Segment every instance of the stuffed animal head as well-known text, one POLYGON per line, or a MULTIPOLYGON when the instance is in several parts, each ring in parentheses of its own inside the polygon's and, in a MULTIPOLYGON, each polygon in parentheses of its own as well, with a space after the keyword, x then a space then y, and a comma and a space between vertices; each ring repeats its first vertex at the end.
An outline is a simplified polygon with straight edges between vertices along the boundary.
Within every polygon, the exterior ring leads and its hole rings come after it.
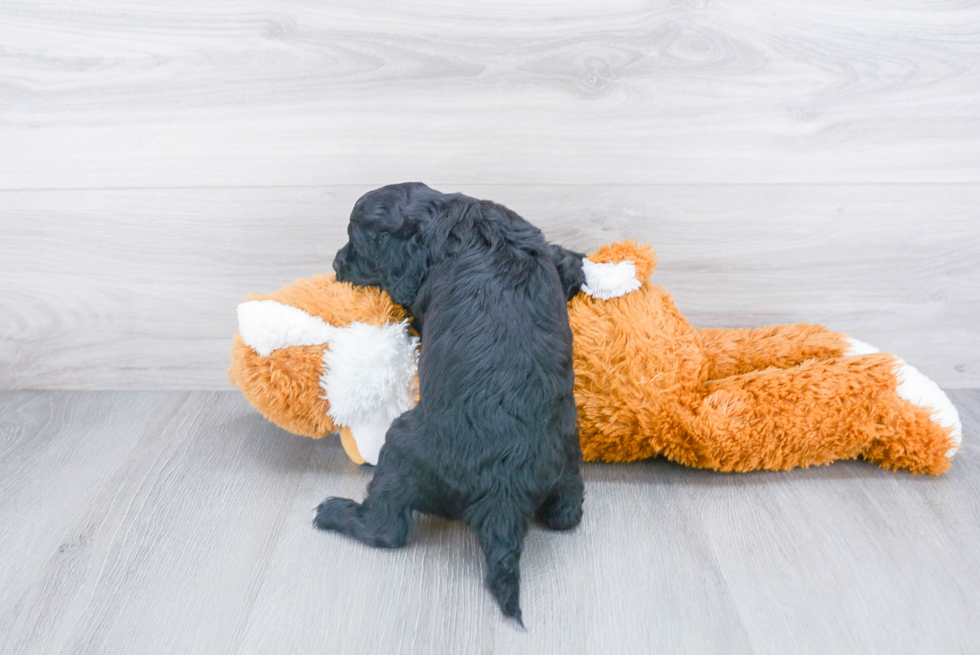
POLYGON ((239 333, 234 340, 229 378, 264 416, 290 432, 318 439, 339 430, 345 450, 354 461, 375 463, 390 421, 416 404, 418 338, 413 335, 406 313, 379 289, 338 282, 333 276, 316 276, 307 280, 300 280, 268 296, 254 295, 237 307, 239 333))
MULTIPOLYGON (((292 433, 319 439, 338 430, 347 455, 355 462, 375 464, 387 430, 394 418, 418 403, 417 365, 419 344, 404 309, 378 288, 357 286, 323 275, 300 280, 270 295, 254 295, 238 306, 239 333, 234 340, 229 378, 266 418, 292 433)), ((556 266, 567 268, 562 277, 582 289, 576 298, 606 301, 634 291, 651 275, 656 262, 649 248, 625 241, 600 248, 581 261, 584 277, 575 270, 579 256, 559 248, 555 249, 556 266)))

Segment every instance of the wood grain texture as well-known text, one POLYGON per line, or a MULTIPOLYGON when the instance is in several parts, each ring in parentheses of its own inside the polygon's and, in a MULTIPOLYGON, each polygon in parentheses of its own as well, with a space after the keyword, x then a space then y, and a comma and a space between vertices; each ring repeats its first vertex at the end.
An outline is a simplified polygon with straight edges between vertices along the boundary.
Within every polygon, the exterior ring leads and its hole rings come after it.
MULTIPOLYGON (((679 307, 696 325, 746 326, 788 322, 821 322, 903 357, 945 387, 972 387, 980 384, 980 185, 798 185, 510 186, 472 185, 446 188, 503 202, 543 228, 548 238, 582 250, 625 237, 653 243, 661 262, 653 278, 672 292, 679 307)), ((329 270, 334 252, 346 241, 346 218, 356 198, 370 187, 338 187, 0 192, 0 388, 112 389, 227 388, 225 377, 237 303, 250 291, 269 292, 299 277, 329 270)))
POLYGON ((82 0, 74 3, 7 1, 0 8, 0 189, 343 184, 378 184, 403 179, 423 179, 437 185, 553 183, 980 183, 980 4, 958 0, 900 0, 856 5, 844 0, 747 1, 734 4, 694 0, 589 2, 582 0, 540 2, 437 0, 419 5, 377 0, 199 3, 171 0, 136 5, 118 0, 82 0))
MULTIPOLYGON (((137 449, 141 435, 158 430, 160 417, 172 417, 183 404, 184 394, 170 393, 103 396, 82 393, 62 394, 29 393, 0 396, 0 423, 4 435, 0 447, 0 553, 0 640, 3 652, 23 652, 29 640, 57 628, 51 615, 64 620, 61 612, 86 601, 73 572, 86 566, 98 571, 103 553, 98 550, 118 527, 108 515, 111 510, 125 509, 134 499, 120 483, 133 472, 121 468, 137 449)), ((140 483, 134 477, 128 485, 140 483)))
POLYGON ((686 469, 658 459, 626 465, 590 464, 584 468, 587 490, 584 524, 568 534, 532 528, 522 560, 525 633, 503 619, 482 583, 483 563, 476 539, 460 524, 422 518, 405 549, 377 550, 311 527, 312 508, 327 495, 361 497, 372 471, 349 464, 336 439, 315 441, 287 435, 264 421, 235 392, 2 392, 0 400, 0 650, 13 653, 292 653, 296 652, 477 653, 855 653, 974 652, 979 648, 980 574, 980 449, 980 390, 950 392, 964 419, 965 443, 950 472, 937 478, 891 473, 858 461, 783 473, 724 474, 686 469))

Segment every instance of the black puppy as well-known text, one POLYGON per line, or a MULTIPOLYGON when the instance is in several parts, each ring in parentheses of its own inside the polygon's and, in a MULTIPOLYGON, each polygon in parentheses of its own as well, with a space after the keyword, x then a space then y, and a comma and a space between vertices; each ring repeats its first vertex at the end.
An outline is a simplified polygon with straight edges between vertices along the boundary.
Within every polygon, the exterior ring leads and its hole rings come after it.
POLYGON ((330 497, 318 507, 314 526, 345 533, 376 547, 402 547, 407 541, 414 510, 467 523, 477 534, 487 560, 487 584, 505 614, 521 621, 519 602, 519 559, 529 522, 535 517, 548 528, 563 530, 577 526, 582 516, 583 484, 580 475, 581 454, 573 389, 572 341, 565 302, 583 282, 580 255, 547 244, 539 230, 503 206, 457 194, 442 194, 418 182, 384 187, 368 193, 356 202, 348 228, 349 242, 338 252, 334 264, 338 280, 383 288, 398 303, 408 309, 423 340, 419 363, 420 403, 391 423, 365 502, 330 497))

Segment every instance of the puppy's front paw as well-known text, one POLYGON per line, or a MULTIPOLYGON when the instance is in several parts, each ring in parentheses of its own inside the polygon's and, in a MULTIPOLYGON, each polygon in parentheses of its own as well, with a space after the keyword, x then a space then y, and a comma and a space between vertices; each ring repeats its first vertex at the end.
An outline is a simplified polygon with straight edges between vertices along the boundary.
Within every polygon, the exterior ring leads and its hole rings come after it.
POLYGON ((316 508, 316 517, 313 522, 314 527, 325 530, 332 530, 342 532, 349 532, 351 524, 357 515, 360 505, 349 499, 333 497, 325 500, 316 508))

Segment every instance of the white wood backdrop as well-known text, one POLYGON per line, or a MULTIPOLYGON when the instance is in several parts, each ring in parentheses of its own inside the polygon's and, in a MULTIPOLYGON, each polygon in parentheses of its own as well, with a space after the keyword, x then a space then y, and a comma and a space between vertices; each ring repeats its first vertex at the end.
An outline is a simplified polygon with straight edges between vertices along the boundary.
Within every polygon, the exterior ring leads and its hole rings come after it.
POLYGON ((696 324, 749 325, 788 321, 819 321, 898 353, 947 387, 980 387, 980 4, 948 0, 709 2, 702 0, 555 2, 441 0, 413 3, 372 0, 191 2, 33 1, 0 3, 0 388, 223 388, 236 302, 249 291, 269 291, 297 277, 328 269, 353 201, 367 189, 409 179, 504 202, 565 244, 582 249, 626 236, 652 242, 662 257, 657 275, 696 324))

